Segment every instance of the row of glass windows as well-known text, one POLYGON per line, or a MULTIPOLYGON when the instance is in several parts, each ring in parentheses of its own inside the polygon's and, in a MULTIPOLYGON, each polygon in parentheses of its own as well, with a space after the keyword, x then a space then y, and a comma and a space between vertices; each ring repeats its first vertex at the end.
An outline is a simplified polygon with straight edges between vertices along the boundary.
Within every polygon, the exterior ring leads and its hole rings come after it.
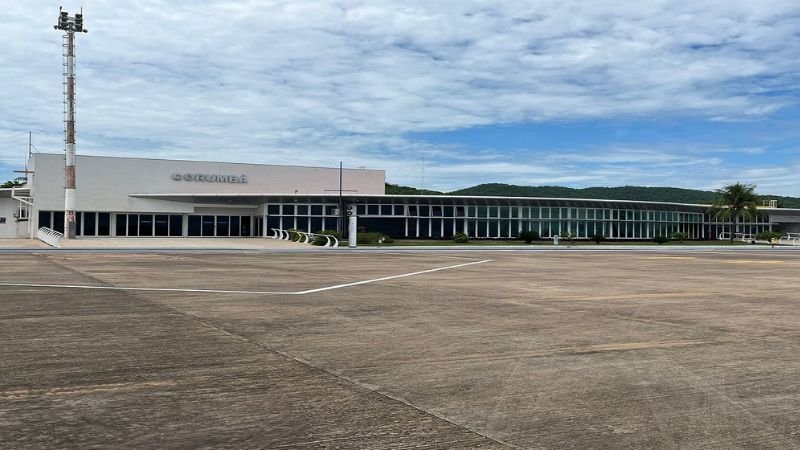
POLYGON ((141 214, 116 214, 116 236, 143 237, 155 237, 182 236, 182 225, 183 215, 141 214))
MULTIPOLYGON (((684 213, 680 212, 584 208, 509 206, 460 206, 416 205, 358 204, 356 208, 356 214, 361 217, 368 216, 438 217, 459 218, 467 217, 472 218, 572 219, 585 220, 626 220, 637 221, 642 220, 672 222, 702 223, 704 213, 684 213)), ((267 215, 300 216, 335 216, 336 205, 322 205, 270 204, 267 209, 267 215)))
MULTIPOLYGON (((260 225, 257 230, 252 230, 250 216, 196 215, 190 215, 188 218, 188 226, 187 235, 192 236, 215 237, 244 237, 261 234, 260 225), (254 235, 253 231, 256 231, 254 235)), ((255 223, 260 224, 260 218, 256 216, 255 223)))
MULTIPOLYGON (((111 226, 111 213, 83 212, 76 212, 76 235, 81 236, 110 236, 111 226)), ((39 211, 39 227, 47 227, 63 233, 64 231, 64 211, 39 211)))
MULTIPOLYGON (((185 236, 220 237, 239 237, 262 236, 262 217, 219 215, 191 215, 185 216, 178 214, 120 214, 89 212, 78 212, 76 218, 76 236, 111 236, 112 222, 115 236, 126 237, 178 237, 185 236)), ((64 233, 64 212, 56 211, 39 211, 39 225, 64 233)))
MULTIPOLYGON (((448 238, 459 232, 465 233, 472 237, 481 238, 507 238, 516 237, 521 231, 536 231, 545 239, 567 231, 578 238, 588 238, 596 234, 611 239, 651 239, 656 236, 668 236, 676 232, 688 233, 690 239, 715 239, 719 233, 718 227, 698 224, 663 223, 659 222, 563 221, 502 220, 415 218, 392 218, 359 220, 359 228, 363 228, 367 231, 379 231, 395 237, 448 238)), ((769 225, 759 224, 742 224, 737 228, 738 232, 755 234, 759 232, 769 230, 769 225)))

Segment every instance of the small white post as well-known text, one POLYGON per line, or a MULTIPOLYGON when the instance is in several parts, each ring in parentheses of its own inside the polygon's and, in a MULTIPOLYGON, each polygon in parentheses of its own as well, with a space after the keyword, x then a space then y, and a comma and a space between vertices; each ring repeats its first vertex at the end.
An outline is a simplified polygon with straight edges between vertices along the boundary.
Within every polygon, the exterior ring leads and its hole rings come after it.
POLYGON ((357 216, 353 215, 349 216, 348 233, 348 248, 357 248, 357 216))

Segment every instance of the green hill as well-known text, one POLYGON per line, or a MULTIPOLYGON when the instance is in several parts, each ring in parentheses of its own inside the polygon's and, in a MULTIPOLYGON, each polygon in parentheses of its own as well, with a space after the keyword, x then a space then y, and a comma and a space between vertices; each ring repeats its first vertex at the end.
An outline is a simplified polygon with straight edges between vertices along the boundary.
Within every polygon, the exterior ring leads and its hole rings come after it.
MULTIPOLYGON (((648 187, 634 186, 612 187, 592 187, 579 189, 555 186, 523 186, 495 183, 489 183, 449 192, 448 195, 479 196, 537 197, 556 198, 573 198, 606 199, 685 203, 700 204, 710 204, 715 196, 714 192, 709 191, 664 187, 648 187)), ((800 208, 800 198, 770 195, 761 195, 762 200, 774 199, 778 200, 780 206, 790 208, 800 208)), ((386 194, 415 195, 421 194, 418 188, 386 184, 386 194)), ((438 194, 442 193, 431 191, 425 191, 425 195, 438 194)))

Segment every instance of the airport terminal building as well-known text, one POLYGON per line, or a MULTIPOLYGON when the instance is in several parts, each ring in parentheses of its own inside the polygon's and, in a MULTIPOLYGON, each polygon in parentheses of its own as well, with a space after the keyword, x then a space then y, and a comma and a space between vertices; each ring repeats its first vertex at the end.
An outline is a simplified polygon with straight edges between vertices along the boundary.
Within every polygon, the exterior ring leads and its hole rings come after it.
MULTIPOLYGON (((271 228, 296 229, 311 232, 342 229, 348 224, 343 219, 348 209, 357 215, 359 231, 376 231, 398 238, 448 238, 461 231, 473 238, 512 238, 522 231, 535 230, 544 238, 567 231, 581 239, 603 234, 607 239, 643 240, 676 232, 686 232, 691 239, 715 239, 723 232, 729 232, 732 224, 715 221, 705 205, 618 200, 498 197, 477 197, 438 195, 386 195, 384 170, 346 169, 341 171, 337 168, 328 168, 93 156, 77 156, 77 236, 85 237, 259 237, 272 235, 271 228)), ((64 154, 32 154, 27 186, 14 189, 0 189, 0 238, 33 238, 40 227, 64 231, 64 154)), ((740 222, 735 232, 754 234, 766 230, 800 232, 800 209, 763 208, 763 216, 740 222)))

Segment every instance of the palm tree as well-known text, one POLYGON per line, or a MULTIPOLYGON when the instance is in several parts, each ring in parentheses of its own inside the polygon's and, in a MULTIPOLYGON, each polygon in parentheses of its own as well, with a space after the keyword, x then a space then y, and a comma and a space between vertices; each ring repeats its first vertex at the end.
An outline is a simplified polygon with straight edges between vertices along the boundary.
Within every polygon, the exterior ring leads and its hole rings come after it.
POLYGON ((734 237, 734 233, 737 227, 739 217, 752 218, 758 215, 757 205, 759 198, 755 192, 756 185, 751 184, 743 184, 738 182, 715 190, 716 197, 712 203, 710 212, 713 214, 715 219, 727 221, 732 220, 732 228, 730 234, 730 241, 733 242, 734 237))

